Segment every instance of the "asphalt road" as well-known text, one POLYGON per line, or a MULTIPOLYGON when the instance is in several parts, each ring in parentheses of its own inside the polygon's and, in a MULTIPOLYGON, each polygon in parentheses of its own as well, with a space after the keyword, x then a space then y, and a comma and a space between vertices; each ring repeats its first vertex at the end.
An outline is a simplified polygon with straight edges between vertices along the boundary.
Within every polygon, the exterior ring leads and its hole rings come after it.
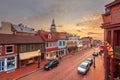
MULTIPOLYGON (((87 71, 89 72, 85 75, 78 74, 77 69, 77 68, 80 64, 82 62, 87 58, 89 57, 94 58, 92 57, 93 49, 88 49, 90 50, 86 50, 79 52, 74 53, 76 54, 70 55, 69 55, 60 61, 60 64, 56 67, 48 71, 44 70, 41 70, 34 73, 25 77, 24 77, 19 80, 96 80, 96 79, 92 78, 94 79, 89 79, 91 78, 90 76, 94 77, 95 74, 94 73, 93 66, 91 66, 90 71, 87 71)), ((98 78, 97 80, 100 80, 98 78)), ((103 76, 102 74, 101 76, 103 76)), ((97 71, 97 68, 96 69, 97 71)))

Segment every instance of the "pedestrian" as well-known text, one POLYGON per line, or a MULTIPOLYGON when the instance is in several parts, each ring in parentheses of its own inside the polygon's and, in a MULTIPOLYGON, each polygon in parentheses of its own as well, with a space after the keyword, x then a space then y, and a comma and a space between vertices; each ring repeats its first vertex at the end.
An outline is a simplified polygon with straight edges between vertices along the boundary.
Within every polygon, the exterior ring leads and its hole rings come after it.
POLYGON ((60 54, 59 60, 60 58, 60 62, 62 60, 62 56, 60 54))

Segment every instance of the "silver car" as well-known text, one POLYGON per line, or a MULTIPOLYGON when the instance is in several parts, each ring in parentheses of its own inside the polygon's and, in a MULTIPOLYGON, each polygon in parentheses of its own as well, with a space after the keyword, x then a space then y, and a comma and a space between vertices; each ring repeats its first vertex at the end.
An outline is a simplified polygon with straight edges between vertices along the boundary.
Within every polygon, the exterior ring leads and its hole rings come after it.
POLYGON ((78 73, 80 73, 84 75, 85 74, 86 74, 90 67, 90 64, 85 62, 82 62, 78 67, 78 73))

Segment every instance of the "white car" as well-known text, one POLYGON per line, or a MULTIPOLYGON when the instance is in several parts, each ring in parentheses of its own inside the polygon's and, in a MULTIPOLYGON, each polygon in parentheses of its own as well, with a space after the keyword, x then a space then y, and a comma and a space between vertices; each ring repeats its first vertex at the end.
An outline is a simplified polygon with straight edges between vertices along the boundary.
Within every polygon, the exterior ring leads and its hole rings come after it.
POLYGON ((84 75, 85 74, 86 74, 90 67, 90 64, 85 62, 82 62, 78 67, 78 73, 80 73, 84 75))

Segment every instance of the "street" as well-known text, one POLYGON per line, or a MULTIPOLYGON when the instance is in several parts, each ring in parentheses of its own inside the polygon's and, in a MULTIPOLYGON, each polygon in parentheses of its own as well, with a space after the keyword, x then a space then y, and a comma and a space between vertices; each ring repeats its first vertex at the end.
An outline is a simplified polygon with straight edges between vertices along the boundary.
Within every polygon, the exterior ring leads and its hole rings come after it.
POLYGON ((52 69, 47 71, 43 70, 43 69, 36 72, 34 72, 34 73, 20 79, 18 80, 103 80, 104 75, 103 64, 103 58, 101 56, 97 57, 96 58, 95 62, 96 61, 95 65, 96 63, 96 67, 94 70, 93 65, 92 65, 90 69, 87 73, 86 75, 82 75, 77 72, 77 68, 80 64, 82 62, 87 58, 89 57, 93 58, 92 54, 94 50, 95 49, 90 49, 88 50, 81 51, 79 52, 74 53, 76 54, 68 55, 66 58, 61 60, 59 65, 56 67, 52 69))

